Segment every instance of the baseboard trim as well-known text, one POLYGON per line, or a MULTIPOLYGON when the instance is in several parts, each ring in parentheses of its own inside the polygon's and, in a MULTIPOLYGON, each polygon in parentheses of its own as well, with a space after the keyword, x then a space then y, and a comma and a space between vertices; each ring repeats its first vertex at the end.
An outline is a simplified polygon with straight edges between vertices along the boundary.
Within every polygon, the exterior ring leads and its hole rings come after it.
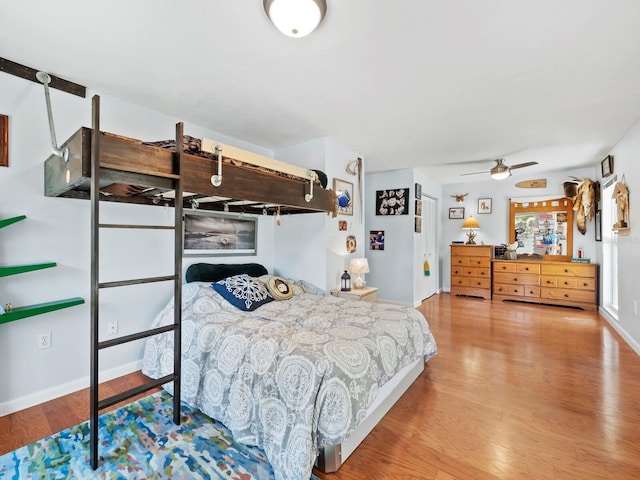
POLYGON ((640 356, 640 344, 631 336, 628 333, 620 324, 615 317, 614 317, 604 308, 601 305, 599 308, 599 312, 601 315, 616 331, 635 352, 640 356))
MULTIPOLYGON (((65 395, 79 391, 90 386, 90 377, 86 376, 48 389, 38 391, 0 404, 0 417, 40 404, 65 395)), ((101 383, 142 369, 142 360, 138 360, 100 373, 99 380, 101 383)))

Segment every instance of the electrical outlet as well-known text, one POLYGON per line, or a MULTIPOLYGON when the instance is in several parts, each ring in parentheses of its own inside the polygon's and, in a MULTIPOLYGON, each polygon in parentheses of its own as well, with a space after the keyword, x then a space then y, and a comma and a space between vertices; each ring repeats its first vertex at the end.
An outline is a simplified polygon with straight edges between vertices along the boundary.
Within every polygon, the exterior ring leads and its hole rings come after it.
POLYGON ((46 333, 42 333, 38 334, 37 341, 37 346, 38 350, 51 348, 51 332, 44 332, 46 333))
POLYGON ((112 320, 107 323, 107 335, 109 336, 116 335, 118 332, 118 324, 117 320, 112 320))

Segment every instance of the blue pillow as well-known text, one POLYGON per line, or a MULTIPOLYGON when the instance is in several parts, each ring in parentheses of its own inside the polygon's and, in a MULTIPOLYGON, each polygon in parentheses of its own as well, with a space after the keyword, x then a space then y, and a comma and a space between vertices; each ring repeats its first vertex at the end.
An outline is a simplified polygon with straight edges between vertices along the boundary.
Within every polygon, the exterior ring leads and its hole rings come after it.
POLYGON ((246 311, 252 311, 265 304, 273 300, 263 283, 245 274, 225 278, 217 282, 211 284, 212 288, 230 303, 240 309, 246 311))

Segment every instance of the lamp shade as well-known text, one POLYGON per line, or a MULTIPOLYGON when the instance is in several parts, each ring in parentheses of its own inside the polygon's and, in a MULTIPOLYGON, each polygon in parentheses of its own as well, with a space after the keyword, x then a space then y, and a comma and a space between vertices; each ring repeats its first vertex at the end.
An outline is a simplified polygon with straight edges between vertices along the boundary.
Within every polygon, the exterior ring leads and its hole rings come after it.
POLYGON ((476 218, 472 216, 471 216, 466 219, 465 220, 463 224, 462 229, 480 229, 479 224, 476 218))
POLYGON ((326 13, 326 0, 263 0, 263 5, 266 13, 270 20, 281 32, 288 36, 296 38, 304 37, 313 31, 320 24, 326 13))
POLYGON ((367 258, 354 258, 350 260, 349 269, 352 273, 359 274, 368 273, 370 272, 367 258))

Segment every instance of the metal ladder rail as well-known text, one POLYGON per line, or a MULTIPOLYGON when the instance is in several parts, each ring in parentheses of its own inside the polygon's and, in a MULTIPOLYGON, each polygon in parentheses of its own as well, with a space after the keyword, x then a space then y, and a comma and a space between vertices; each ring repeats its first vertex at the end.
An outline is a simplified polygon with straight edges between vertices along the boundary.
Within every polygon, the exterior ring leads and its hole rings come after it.
POLYGON ((99 124, 100 110, 99 97, 95 95, 92 102, 91 187, 91 236, 92 254, 91 277, 91 355, 90 430, 90 462, 94 471, 98 466, 98 421, 99 411, 127 399, 172 381, 174 385, 173 408, 173 422, 180 425, 180 407, 181 397, 180 386, 181 370, 182 258, 183 240, 182 233, 183 211, 183 191, 181 179, 183 151, 183 123, 176 124, 176 151, 173 171, 178 174, 157 175, 174 179, 175 199, 175 209, 174 226, 99 224, 99 185, 100 165, 99 124), (174 229, 174 275, 109 282, 99 282, 99 228, 160 229, 174 229), (174 323, 164 326, 101 342, 99 340, 99 289, 163 281, 174 281, 174 323), (99 400, 99 351, 108 348, 170 331, 174 331, 174 373, 101 400, 99 400))

